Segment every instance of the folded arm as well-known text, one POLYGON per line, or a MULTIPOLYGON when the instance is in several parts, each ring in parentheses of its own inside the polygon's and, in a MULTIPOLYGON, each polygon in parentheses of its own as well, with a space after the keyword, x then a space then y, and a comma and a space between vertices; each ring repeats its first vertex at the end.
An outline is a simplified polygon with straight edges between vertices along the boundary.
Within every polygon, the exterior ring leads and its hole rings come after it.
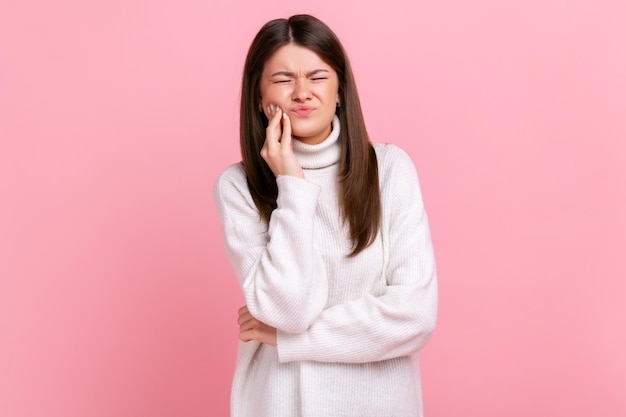
POLYGON ((227 252, 243 292, 246 305, 251 315, 262 322, 288 333, 297 333, 306 330, 317 317, 326 303, 328 288, 322 264, 313 252, 313 221, 319 195, 319 186, 304 179, 287 176, 277 177, 278 190, 277 207, 273 212, 268 226, 261 218, 249 193, 242 167, 236 166, 228 170, 218 179, 215 189, 215 197, 223 224, 227 252))

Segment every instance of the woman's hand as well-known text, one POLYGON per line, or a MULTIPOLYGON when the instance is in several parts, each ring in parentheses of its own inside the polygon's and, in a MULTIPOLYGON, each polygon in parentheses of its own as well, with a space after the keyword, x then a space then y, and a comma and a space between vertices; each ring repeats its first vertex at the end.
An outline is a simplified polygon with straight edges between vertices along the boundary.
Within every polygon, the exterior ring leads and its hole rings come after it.
POLYGON ((277 106, 270 104, 267 109, 269 122, 266 131, 266 139, 263 147, 260 153, 276 177, 280 175, 286 175, 304 178, 303 171, 293 152, 290 120, 288 116, 277 106))
POLYGON ((242 341, 246 342, 254 340, 273 346, 276 346, 277 342, 276 329, 254 318, 248 310, 247 306, 244 306, 238 310, 239 317, 238 318, 238 323, 240 327, 239 338, 242 341))

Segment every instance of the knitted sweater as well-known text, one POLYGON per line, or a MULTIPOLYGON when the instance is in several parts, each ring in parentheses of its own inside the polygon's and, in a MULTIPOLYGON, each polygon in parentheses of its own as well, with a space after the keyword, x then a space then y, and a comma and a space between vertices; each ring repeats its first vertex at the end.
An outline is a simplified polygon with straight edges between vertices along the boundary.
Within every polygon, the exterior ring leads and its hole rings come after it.
POLYGON ((340 153, 339 120, 335 118, 331 135, 321 144, 309 145, 293 140, 294 152, 304 171, 305 179, 279 175, 277 205, 268 224, 262 221, 249 192, 244 171, 240 163, 225 169, 215 184, 215 198, 223 226, 227 252, 243 292, 247 307, 255 318, 277 329, 277 347, 255 342, 240 342, 231 396, 231 417, 422 417, 421 387, 417 352, 427 342, 435 327, 437 306, 436 269, 427 219, 414 166, 406 153, 394 145, 376 144, 382 207, 382 225, 373 244, 354 257, 346 257, 352 251, 348 225, 340 221, 337 183, 340 153))

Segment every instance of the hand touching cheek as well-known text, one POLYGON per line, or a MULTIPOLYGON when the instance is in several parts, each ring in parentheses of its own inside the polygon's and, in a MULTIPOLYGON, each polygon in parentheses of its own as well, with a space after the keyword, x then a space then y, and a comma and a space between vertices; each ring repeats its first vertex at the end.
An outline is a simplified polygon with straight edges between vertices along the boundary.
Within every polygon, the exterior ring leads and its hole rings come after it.
POLYGON ((287 114, 285 113, 277 106, 270 104, 268 108, 268 126, 266 130, 266 139, 263 147, 260 152, 262 157, 266 162, 276 177, 280 175, 287 175, 302 178, 304 178, 304 173, 293 152, 290 120, 287 114))

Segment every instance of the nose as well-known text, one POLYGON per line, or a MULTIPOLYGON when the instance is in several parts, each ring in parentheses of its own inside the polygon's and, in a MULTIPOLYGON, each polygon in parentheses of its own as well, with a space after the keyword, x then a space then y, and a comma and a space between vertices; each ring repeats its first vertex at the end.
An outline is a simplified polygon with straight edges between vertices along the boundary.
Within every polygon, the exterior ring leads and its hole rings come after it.
POLYGON ((292 100, 299 102, 303 102, 310 98, 310 90, 308 84, 305 80, 300 79, 296 79, 292 93, 292 100))

